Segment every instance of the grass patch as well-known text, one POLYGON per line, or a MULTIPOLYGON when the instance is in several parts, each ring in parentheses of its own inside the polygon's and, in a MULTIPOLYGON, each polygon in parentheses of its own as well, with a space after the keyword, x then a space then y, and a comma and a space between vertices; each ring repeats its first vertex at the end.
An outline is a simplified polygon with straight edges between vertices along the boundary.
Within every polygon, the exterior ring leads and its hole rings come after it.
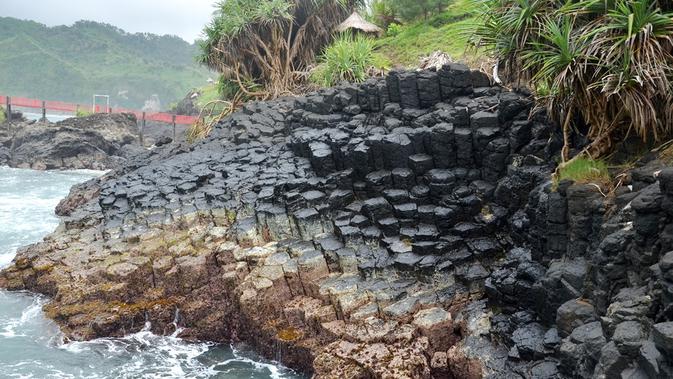
POLYGON ((220 97, 217 86, 217 83, 213 83, 201 88, 198 90, 199 94, 197 98, 195 103, 196 107, 200 110, 204 108, 209 102, 220 99, 220 97))
MULTIPOLYGON (((212 113, 220 113, 226 109, 225 104, 215 101, 224 100, 230 100, 235 99, 241 89, 234 81, 226 79, 221 76, 218 81, 198 89, 199 96, 195 99, 195 106, 200 112, 208 107, 212 107, 212 113)), ((252 88, 253 91, 256 88, 252 88)))
POLYGON ((478 2, 471 0, 455 0, 445 11, 432 17, 428 20, 420 20, 414 23, 395 28, 394 33, 376 41, 375 50, 375 55, 378 62, 383 62, 388 65, 378 68, 386 68, 393 65, 399 65, 405 67, 412 67, 418 65, 420 58, 427 56, 435 51, 442 51, 450 55, 452 59, 470 63, 479 59, 479 54, 467 49, 469 32, 474 29, 478 7, 478 2))
POLYGON ((608 186, 611 182, 611 177, 606 163, 601 160, 594 160, 586 158, 576 158, 564 166, 559 169, 557 180, 559 182, 563 180, 571 180, 579 184, 586 184, 590 183, 608 186))
POLYGON ((6 118, 5 111, 4 107, 0 106, 0 123, 1 123, 5 122, 6 118))
POLYGON ((355 82, 361 82, 367 79, 368 75, 368 69, 375 64, 373 53, 374 41, 361 35, 353 37, 346 34, 340 34, 331 45, 326 48, 320 59, 320 64, 312 73, 310 78, 312 82, 318 85, 326 87, 332 86, 342 81, 355 82))

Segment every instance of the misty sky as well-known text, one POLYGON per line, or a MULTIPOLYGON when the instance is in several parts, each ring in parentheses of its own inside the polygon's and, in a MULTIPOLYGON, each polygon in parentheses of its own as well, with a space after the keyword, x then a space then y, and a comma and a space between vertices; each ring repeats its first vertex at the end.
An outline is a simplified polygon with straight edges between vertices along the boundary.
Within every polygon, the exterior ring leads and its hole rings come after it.
POLYGON ((128 32, 148 32, 158 34, 168 34, 177 35, 191 43, 199 36, 204 25, 209 21, 214 10, 213 5, 217 0, 60 0, 0 0, 0 16, 5 16, 33 20, 50 26, 59 25, 70 25, 79 20, 89 20, 107 23, 118 27, 128 32))

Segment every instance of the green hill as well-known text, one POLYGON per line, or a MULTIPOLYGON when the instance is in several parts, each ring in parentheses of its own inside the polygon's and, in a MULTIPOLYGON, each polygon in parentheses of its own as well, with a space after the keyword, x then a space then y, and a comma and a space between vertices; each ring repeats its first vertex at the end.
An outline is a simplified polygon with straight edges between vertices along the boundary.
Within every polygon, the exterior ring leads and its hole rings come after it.
POLYGON ((397 33, 388 33, 376 42, 376 49, 377 61, 388 67, 396 66, 411 67, 418 65, 420 58, 425 57, 435 51, 442 51, 449 54, 453 59, 469 63, 474 63, 482 59, 478 52, 467 49, 468 41, 468 36, 478 21, 477 16, 480 10, 478 1, 471 0, 454 0, 444 11, 433 14, 429 19, 421 19, 399 27, 397 33))
POLYGON ((111 104, 118 107, 141 108, 152 95, 158 95, 163 107, 182 98, 189 89, 203 85, 211 74, 208 70, 196 64, 194 58, 198 47, 175 36, 160 36, 144 33, 131 34, 110 25, 87 21, 80 21, 71 26, 48 27, 39 23, 0 16, 0 94, 91 104, 92 93, 111 95, 111 104))

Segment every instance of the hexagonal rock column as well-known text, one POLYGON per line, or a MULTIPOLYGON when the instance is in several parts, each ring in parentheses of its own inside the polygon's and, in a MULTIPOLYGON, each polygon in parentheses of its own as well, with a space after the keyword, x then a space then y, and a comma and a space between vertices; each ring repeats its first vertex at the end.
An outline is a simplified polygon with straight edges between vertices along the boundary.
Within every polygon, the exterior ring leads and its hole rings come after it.
POLYGON ((458 339, 453 330, 453 324, 451 314, 443 309, 436 307, 419 311, 415 314, 412 324, 419 328, 420 333, 428 338, 432 351, 447 351, 458 339))

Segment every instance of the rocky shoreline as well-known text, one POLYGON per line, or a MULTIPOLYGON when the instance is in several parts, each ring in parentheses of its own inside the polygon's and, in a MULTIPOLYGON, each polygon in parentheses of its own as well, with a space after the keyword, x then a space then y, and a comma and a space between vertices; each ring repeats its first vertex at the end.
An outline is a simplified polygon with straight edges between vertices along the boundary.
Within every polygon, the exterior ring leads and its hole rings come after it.
POLYGON ((549 180, 561 138, 527 96, 491 86, 487 76, 454 63, 437 71, 393 72, 387 78, 324 90, 302 97, 250 104, 221 123, 209 138, 193 145, 166 145, 132 158, 112 174, 75 188, 59 207, 62 225, 41 243, 21 249, 12 267, 0 273, 0 287, 44 293, 53 299, 44 309, 70 339, 81 340, 136 332, 149 319, 155 333, 170 334, 180 327, 184 338, 222 342, 244 341, 266 356, 319 378, 470 378, 673 377, 673 286, 673 170, 654 160, 634 170, 613 195, 605 197, 595 185, 553 184, 549 180))
POLYGON ((135 116, 131 114, 96 114, 84 117, 70 118, 56 123, 20 121, 0 124, 0 165, 6 165, 17 168, 27 168, 39 170, 74 169, 108 170, 122 166, 128 157, 142 152, 143 150, 135 116))

